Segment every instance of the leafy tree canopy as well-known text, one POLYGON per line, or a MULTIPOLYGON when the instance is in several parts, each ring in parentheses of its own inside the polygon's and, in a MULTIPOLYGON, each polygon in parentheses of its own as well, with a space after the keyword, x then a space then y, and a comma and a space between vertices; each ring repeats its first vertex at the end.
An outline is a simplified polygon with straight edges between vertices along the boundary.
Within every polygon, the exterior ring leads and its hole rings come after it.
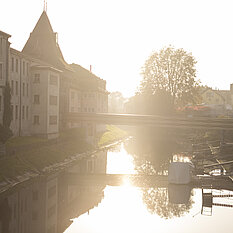
POLYGON ((189 103, 195 103, 198 98, 198 91, 199 81, 196 80, 196 71, 195 67, 196 61, 191 53, 187 53, 184 49, 176 49, 170 46, 162 49, 158 52, 154 52, 146 61, 142 69, 143 80, 142 81, 139 89, 139 93, 144 94, 153 95, 162 90, 170 94, 171 98, 172 105, 183 105, 189 103))

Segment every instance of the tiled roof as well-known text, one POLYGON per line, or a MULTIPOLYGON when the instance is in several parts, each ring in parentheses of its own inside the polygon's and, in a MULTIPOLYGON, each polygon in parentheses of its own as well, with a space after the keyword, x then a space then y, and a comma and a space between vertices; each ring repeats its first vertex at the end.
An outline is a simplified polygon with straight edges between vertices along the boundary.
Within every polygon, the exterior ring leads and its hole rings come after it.
POLYGON ((65 61, 63 57, 62 53, 56 40, 56 33, 54 33, 47 15, 45 11, 41 14, 41 15, 34 29, 24 47, 22 51, 23 53, 49 63, 58 68, 63 69, 69 69, 68 65, 65 61))

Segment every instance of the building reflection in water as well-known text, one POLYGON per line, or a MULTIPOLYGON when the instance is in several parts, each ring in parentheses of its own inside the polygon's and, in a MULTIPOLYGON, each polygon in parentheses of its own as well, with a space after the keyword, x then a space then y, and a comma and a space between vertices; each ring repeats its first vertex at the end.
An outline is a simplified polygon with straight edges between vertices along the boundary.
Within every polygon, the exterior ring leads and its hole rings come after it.
MULTIPOLYGON (((103 191, 106 185, 93 185, 83 183, 82 185, 77 185, 69 184, 69 180, 67 180, 65 174, 56 173, 48 176, 35 179, 32 184, 26 184, 16 188, 0 196, 0 233, 57 233, 64 232, 67 227, 72 223, 70 219, 76 218, 98 205, 104 197, 103 191)), ((91 156, 86 159, 83 159, 70 169, 71 172, 82 173, 106 173, 106 168, 107 152, 98 152, 95 156, 91 156)))

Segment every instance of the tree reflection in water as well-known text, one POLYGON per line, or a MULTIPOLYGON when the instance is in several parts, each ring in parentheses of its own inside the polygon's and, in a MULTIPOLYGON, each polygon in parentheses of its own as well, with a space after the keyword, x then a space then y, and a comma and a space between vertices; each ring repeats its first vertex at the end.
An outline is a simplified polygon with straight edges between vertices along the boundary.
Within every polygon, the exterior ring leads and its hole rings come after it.
POLYGON ((135 167, 138 173, 143 174, 162 174, 166 173, 169 163, 172 158, 173 154, 178 151, 178 145, 176 139, 177 135, 173 131, 165 129, 149 127, 141 127, 136 129, 133 133, 134 137, 130 140, 125 143, 125 148, 128 153, 132 155, 134 159, 135 167))
MULTIPOLYGON (((178 144, 179 137, 178 139, 177 131, 155 128, 144 128, 146 127, 135 130, 133 138, 125 143, 125 148, 127 152, 133 156, 136 170, 138 174, 152 175, 150 174, 163 175, 167 174, 169 164, 174 154, 181 152, 182 148, 178 144)), ((149 212, 153 214, 156 213, 161 217, 166 219, 181 216, 188 212, 192 206, 193 202, 191 195, 191 187, 187 186, 170 186, 166 187, 160 187, 142 188, 142 194, 143 200, 149 212)))
POLYGON ((145 189, 142 190, 143 194, 143 200, 148 210, 151 214, 157 214, 161 217, 166 219, 176 217, 180 217, 182 216, 189 211, 192 206, 193 202, 192 198, 189 196, 188 202, 184 203, 172 203, 170 199, 169 198, 169 192, 168 188, 164 188, 154 187, 153 188, 145 189))

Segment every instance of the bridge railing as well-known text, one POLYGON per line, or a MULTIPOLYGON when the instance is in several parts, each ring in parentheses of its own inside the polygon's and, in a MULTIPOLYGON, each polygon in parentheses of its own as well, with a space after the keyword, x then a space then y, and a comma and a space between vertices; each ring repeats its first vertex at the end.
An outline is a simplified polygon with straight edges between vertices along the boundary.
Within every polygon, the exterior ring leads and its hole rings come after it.
POLYGON ((101 124, 129 125, 140 126, 154 126, 158 127, 181 128, 193 128, 206 129, 229 130, 233 130, 233 118, 218 118, 196 117, 180 117, 174 116, 166 117, 168 116, 148 115, 126 114, 99 113, 69 113, 64 118, 66 122, 77 122, 84 121, 93 122, 101 124))

